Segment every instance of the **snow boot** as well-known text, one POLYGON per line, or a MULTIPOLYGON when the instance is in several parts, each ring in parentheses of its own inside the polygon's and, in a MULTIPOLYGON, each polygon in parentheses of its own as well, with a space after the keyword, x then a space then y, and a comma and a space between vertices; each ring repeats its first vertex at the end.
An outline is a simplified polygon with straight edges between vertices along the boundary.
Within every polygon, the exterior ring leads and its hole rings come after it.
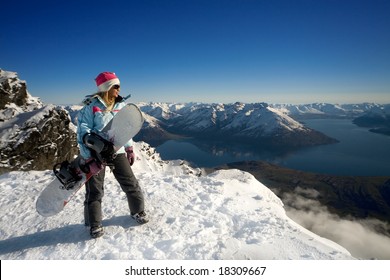
POLYGON ((91 227, 90 232, 91 237, 93 238, 97 238, 101 237, 104 233, 103 227, 101 226, 94 226, 96 227, 91 227))
POLYGON ((149 222, 149 220, 146 213, 143 211, 142 211, 138 213, 131 213, 131 217, 138 223, 140 224, 144 224, 149 222))

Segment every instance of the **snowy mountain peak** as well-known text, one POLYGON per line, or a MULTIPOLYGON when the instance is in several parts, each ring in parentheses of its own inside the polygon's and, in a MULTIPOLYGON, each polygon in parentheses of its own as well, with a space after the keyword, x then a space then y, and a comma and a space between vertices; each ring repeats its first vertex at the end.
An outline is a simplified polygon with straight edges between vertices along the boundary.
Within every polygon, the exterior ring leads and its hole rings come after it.
POLYGON ((3 81, 3 80, 8 79, 13 79, 17 78, 17 73, 15 72, 7 71, 0 69, 0 83, 4 82, 3 81))
POLYGON ((27 90, 26 83, 25 81, 19 79, 17 73, 13 72, 7 71, 0 69, 0 97, 1 95, 0 104, 0 121, 4 121, 10 119, 20 113, 29 111, 41 108, 43 105, 39 98, 32 97, 27 90))

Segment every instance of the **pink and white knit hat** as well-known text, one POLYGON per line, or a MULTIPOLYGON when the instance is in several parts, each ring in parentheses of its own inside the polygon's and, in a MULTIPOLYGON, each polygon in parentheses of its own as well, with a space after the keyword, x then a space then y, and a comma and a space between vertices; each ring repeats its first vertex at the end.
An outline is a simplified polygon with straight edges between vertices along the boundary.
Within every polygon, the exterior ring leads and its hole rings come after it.
POLYGON ((109 90, 110 90, 111 87, 115 85, 120 85, 120 82, 117 76, 112 72, 102 72, 95 78, 96 84, 98 88, 99 92, 105 92, 109 90))

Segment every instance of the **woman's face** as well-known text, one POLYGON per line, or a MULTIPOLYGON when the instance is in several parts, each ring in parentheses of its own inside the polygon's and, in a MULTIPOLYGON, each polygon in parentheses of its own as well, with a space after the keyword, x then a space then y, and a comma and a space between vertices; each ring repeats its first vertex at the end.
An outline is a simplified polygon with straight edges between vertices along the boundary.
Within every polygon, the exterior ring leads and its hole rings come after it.
POLYGON ((108 92, 108 96, 111 97, 115 98, 118 97, 120 90, 120 85, 115 85, 113 86, 112 86, 108 92))

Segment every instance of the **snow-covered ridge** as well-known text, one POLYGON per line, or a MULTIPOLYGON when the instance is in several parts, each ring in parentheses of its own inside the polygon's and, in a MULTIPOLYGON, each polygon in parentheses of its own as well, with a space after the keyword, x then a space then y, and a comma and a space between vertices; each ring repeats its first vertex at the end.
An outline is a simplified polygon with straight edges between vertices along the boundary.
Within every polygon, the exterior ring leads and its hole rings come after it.
POLYGON ((287 217, 281 201, 275 194, 248 173, 236 170, 219 171, 207 176, 199 176, 199 170, 193 170, 181 161, 168 162, 162 161, 157 153, 145 143, 137 142, 135 148, 137 159, 133 169, 144 191, 147 208, 151 218, 150 223, 142 226, 137 225, 130 219, 126 199, 111 172, 107 172, 103 206, 105 235, 97 240, 91 240, 87 229, 83 224, 83 204, 84 194, 81 190, 71 203, 59 215, 49 218, 43 218, 36 213, 34 203, 39 192, 52 178, 51 171, 11 172, 0 176, 0 218, 1 222, 0 259, 179 259, 197 259, 201 260, 226 259, 353 259, 346 249, 303 228, 287 217))

